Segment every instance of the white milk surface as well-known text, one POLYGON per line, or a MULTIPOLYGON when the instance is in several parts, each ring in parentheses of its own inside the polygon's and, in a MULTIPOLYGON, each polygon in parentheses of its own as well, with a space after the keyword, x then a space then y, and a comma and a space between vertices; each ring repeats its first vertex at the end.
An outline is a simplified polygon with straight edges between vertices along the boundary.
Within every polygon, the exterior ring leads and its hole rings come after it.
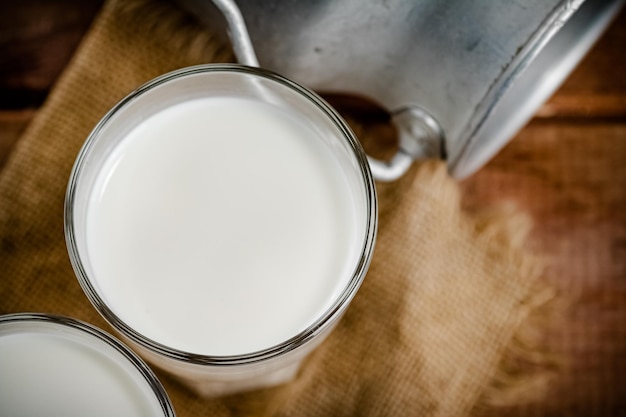
POLYGON ((126 362, 122 355, 110 347, 94 347, 93 340, 64 336, 58 332, 37 331, 0 334, 0 415, 9 417, 26 416, 66 417, 156 416, 163 415, 160 405, 147 383, 136 369, 126 362))
POLYGON ((127 135, 107 161, 92 194, 87 218, 88 252, 98 290, 114 312, 130 326, 151 339, 180 350, 207 355, 226 355, 250 353, 282 343, 310 325, 329 307, 352 275, 364 234, 358 231, 354 213, 356 204, 338 161, 312 128, 285 111, 263 103, 240 98, 221 97, 193 100, 172 106, 146 119, 127 135))

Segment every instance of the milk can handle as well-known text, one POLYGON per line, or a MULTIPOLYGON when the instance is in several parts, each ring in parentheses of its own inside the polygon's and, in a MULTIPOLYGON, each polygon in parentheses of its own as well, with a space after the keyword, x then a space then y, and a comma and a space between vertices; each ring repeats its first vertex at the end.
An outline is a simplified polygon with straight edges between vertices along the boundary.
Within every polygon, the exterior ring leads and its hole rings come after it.
MULTIPOLYGON (((433 117, 418 106, 410 105, 392 112, 392 120, 398 130, 399 140, 399 148, 395 155, 387 161, 383 161, 367 156, 373 178, 379 181, 390 182, 398 179, 407 171, 416 159, 438 156, 444 159, 445 155, 443 131, 433 117), (439 149, 433 149, 434 145, 439 149)), ((259 64, 243 17, 234 0, 212 0, 214 5, 220 10, 226 20, 228 35, 238 62, 245 65, 259 68, 259 64)))
POLYGON ((243 17, 239 9, 234 0, 212 0, 213 4, 218 8, 225 18, 227 25, 227 29, 237 61, 241 64, 253 67, 259 67, 259 63, 257 58, 243 17))

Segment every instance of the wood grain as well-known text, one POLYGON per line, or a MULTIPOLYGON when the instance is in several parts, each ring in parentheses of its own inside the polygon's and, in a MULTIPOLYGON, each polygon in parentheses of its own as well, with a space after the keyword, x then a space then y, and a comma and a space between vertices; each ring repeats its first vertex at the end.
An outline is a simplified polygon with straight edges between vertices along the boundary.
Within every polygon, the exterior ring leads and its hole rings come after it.
POLYGON ((69 0, 21 0, 12 2, 7 1, 0 3, 0 109, 11 109, 40 106, 52 85, 71 57, 76 47, 102 4, 102 0, 73 1, 69 0))
MULTIPOLYGON (((546 345, 565 361, 566 366, 556 383, 551 386, 544 403, 533 406, 538 415, 590 415, 617 415, 626 408, 626 387, 620 381, 626 373, 626 198, 626 123, 588 120, 578 121, 549 121, 535 120, 521 132, 513 142, 476 175, 462 183, 466 208, 473 209, 510 201, 532 217, 535 226, 529 241, 536 254, 544 256, 547 266, 544 277, 557 288, 562 295, 572 300, 572 305, 560 327, 553 328, 546 345)), ((506 415, 526 415, 528 409, 513 411, 509 410, 506 415)))

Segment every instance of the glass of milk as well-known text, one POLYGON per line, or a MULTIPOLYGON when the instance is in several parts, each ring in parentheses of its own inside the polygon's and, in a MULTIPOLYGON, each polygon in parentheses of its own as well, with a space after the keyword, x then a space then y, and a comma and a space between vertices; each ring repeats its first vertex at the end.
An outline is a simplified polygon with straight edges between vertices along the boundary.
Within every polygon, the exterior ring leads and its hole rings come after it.
POLYGON ((144 362, 116 339, 102 331, 82 322, 70 318, 39 314, 11 314, 0 317, 0 416, 47 416, 51 417, 106 416, 158 416, 175 417, 170 401, 158 380, 144 362))
POLYGON ((211 396, 279 384, 294 377, 303 358, 324 339, 353 298, 369 266, 377 228, 377 209, 375 189, 365 154, 344 120, 316 94, 274 73, 244 66, 220 64, 185 68, 157 78, 130 94, 108 113, 90 135, 77 158, 68 187, 65 212, 65 232, 70 258, 82 288, 93 305, 146 360, 174 374, 202 395, 211 396))

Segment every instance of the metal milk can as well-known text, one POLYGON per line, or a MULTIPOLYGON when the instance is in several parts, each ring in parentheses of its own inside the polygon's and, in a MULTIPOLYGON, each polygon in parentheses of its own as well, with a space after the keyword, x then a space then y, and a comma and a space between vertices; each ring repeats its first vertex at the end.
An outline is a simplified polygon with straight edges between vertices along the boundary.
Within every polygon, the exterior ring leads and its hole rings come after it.
POLYGON ((426 0, 237 0, 237 5, 230 1, 214 0, 220 11, 208 0, 178 0, 182 5, 210 27, 229 29, 235 49, 244 46, 237 37, 238 29, 247 29, 260 66, 277 72, 301 84, 318 91, 359 94, 379 103, 391 113, 399 133, 400 151, 389 162, 370 159, 373 175, 380 180, 392 180, 399 177, 415 158, 445 158, 452 176, 461 179, 472 174, 500 150, 533 115, 537 109, 558 87, 590 48, 622 6, 623 0, 526 0, 510 1, 426 0), (242 21, 228 20, 228 15, 238 4, 242 21))

